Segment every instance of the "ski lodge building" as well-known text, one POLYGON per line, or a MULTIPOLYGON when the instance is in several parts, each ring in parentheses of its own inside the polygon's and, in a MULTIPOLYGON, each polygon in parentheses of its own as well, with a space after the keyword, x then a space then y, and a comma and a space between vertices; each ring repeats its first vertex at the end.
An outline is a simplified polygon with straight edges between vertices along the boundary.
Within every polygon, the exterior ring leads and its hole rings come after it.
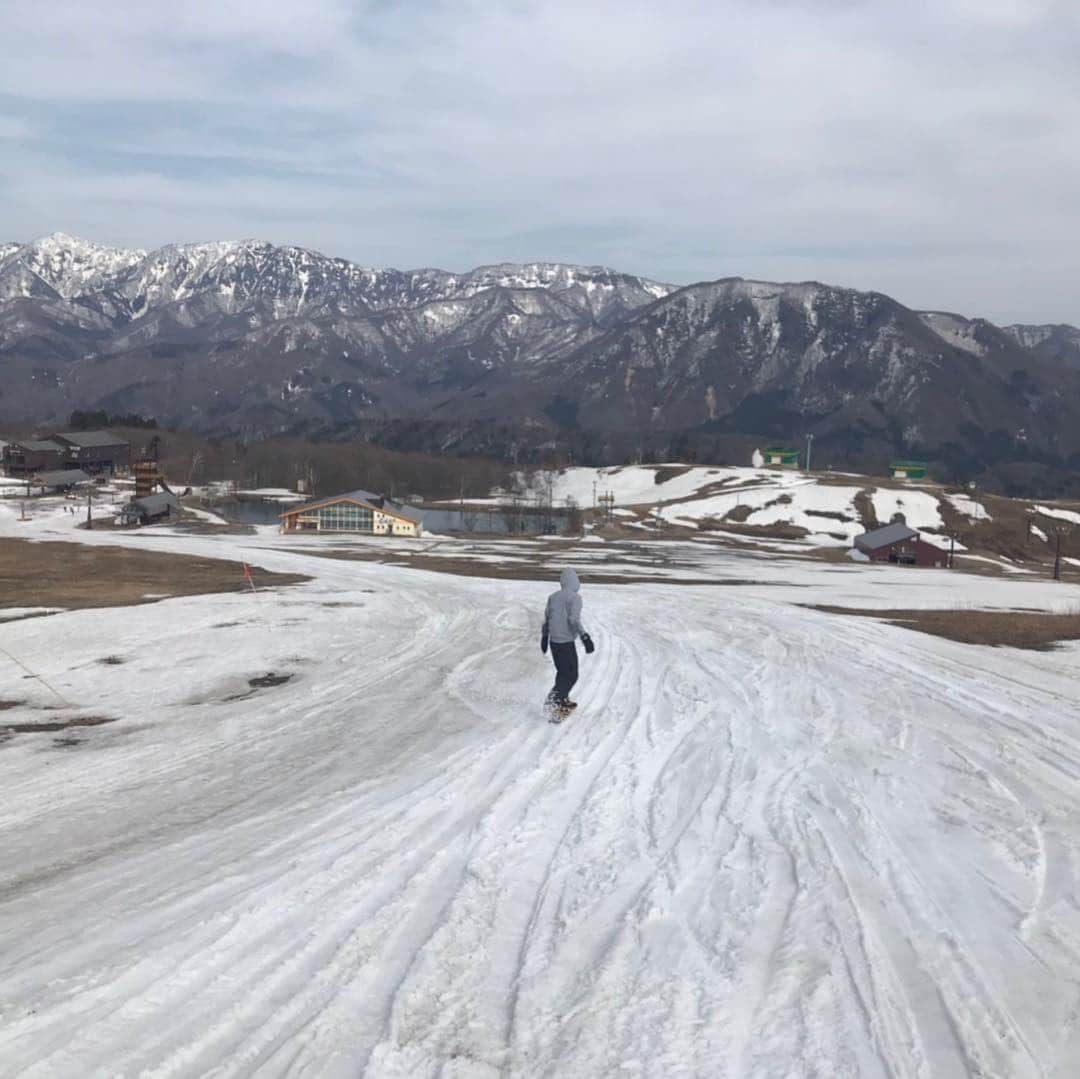
POLYGON ((335 496, 309 501, 281 514, 283 532, 319 532, 354 533, 372 535, 420 537, 422 530, 422 515, 416 511, 369 492, 359 490, 335 496))
POLYGON ((54 433, 50 439, 61 446, 64 452, 63 463, 64 468, 78 468, 91 473, 114 473, 130 465, 130 443, 107 430, 54 433))
POLYGON ((62 469, 64 458, 64 447, 54 440, 29 439, 31 440, 13 440, 4 446, 2 459, 5 470, 9 476, 29 475, 42 471, 53 471, 62 469))
POLYGON ((943 568, 948 565, 948 552, 922 540, 917 531, 898 521, 854 537, 854 547, 873 562, 943 568))
POLYGON ((4 444, 0 458, 8 475, 32 475, 43 472, 79 469, 91 474, 112 473, 128 467, 130 460, 130 446, 128 442, 108 431, 84 431, 53 434, 49 439, 17 440, 4 444))

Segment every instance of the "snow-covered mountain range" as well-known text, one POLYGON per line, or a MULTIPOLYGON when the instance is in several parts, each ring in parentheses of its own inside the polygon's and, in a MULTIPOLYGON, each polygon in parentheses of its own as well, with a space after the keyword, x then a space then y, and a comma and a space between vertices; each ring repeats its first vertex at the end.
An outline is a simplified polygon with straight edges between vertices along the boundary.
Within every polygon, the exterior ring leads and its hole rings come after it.
POLYGON ((302 433, 327 436, 359 434, 405 448, 526 453, 554 445, 603 460, 636 451, 666 453, 690 443, 706 451, 737 435, 793 440, 812 430, 840 461, 859 453, 916 452, 971 464, 1026 459, 1063 463, 1080 451, 1076 390, 1080 388, 1080 330, 1067 326, 999 326, 954 314, 912 311, 886 296, 812 283, 784 284, 729 279, 681 288, 608 269, 548 263, 486 266, 470 271, 370 269, 307 250, 255 241, 171 245, 149 252, 111 248, 58 234, 30 244, 0 244, 0 420, 50 422, 79 407, 153 413, 160 421, 218 434, 302 433))

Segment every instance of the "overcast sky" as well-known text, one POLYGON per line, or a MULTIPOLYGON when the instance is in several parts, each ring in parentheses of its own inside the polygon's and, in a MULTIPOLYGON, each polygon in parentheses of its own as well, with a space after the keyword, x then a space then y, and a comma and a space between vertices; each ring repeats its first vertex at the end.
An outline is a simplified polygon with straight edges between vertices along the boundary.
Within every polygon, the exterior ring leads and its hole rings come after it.
POLYGON ((1007 321, 1080 321, 1080 2, 1073 0, 714 0, 703 2, 473 0, 184 0, 174 4, 120 0, 8 0, 0 6, 0 239, 26 240, 58 230, 125 247, 250 236, 305 246, 374 266, 468 268, 485 262, 547 260, 600 263, 678 283, 735 275, 783 280, 809 279, 884 291, 907 303, 1007 321))

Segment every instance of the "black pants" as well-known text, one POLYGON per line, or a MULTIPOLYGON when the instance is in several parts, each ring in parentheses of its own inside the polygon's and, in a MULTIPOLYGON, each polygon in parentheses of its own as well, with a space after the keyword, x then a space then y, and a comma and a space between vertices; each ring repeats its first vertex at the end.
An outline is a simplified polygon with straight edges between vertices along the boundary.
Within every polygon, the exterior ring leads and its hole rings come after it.
POLYGON ((556 677, 554 685, 547 699, 552 702, 561 703, 568 700, 570 691, 578 679, 578 656, 574 642, 562 643, 551 642, 550 646, 552 657, 556 670, 556 677))

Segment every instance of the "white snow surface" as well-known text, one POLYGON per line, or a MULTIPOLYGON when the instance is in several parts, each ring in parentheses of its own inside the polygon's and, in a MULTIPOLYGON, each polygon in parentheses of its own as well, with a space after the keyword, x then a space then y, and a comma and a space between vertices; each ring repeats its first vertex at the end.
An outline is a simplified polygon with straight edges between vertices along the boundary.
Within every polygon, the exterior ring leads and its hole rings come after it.
POLYGON ((688 524, 711 519, 719 520, 743 505, 754 508, 742 523, 749 526, 763 527, 783 523, 806 529, 808 534, 800 543, 813 546, 848 546, 855 536, 866 532, 853 503, 861 487, 818 484, 812 478, 793 473, 765 471, 755 484, 665 507, 663 514, 666 519, 677 523, 688 524))
POLYGON ((605 468, 573 467, 553 474, 553 497, 557 504, 571 497, 581 506, 591 508, 594 490, 598 498, 608 493, 613 494, 615 506, 636 505, 640 506, 691 498, 704 488, 721 484, 752 483, 782 486, 798 481, 799 473, 762 469, 727 467, 688 467, 678 464, 649 466, 628 465, 605 468), (658 472, 667 469, 686 469, 661 483, 655 482, 658 472))
POLYGON ((989 521, 993 519, 983 504, 967 495, 951 493, 944 496, 957 512, 971 519, 989 521))
POLYGON ((1034 507, 1036 512, 1044 516, 1076 524, 1080 524, 1080 513, 1073 511, 1039 505, 1034 507))
MULTIPOLYGON (((642 563, 666 551, 740 587, 681 584, 602 585, 584 572, 584 617, 598 650, 583 660, 578 712, 560 728, 544 723, 539 707, 552 673, 536 646, 547 583, 438 575, 384 564, 320 559, 289 537, 76 532, 61 518, 37 516, 30 535, 236 559, 314 577, 294 589, 176 599, 141 607, 71 612, 0 626, 0 644, 80 707, 118 722, 53 734, 16 734, 0 747, 0 1071, 9 1076, 599 1076, 1060 1077, 1080 1074, 1080 910, 1077 903, 1080 682, 1076 644, 1051 653, 983 649, 799 606, 827 602, 887 607, 927 605, 1065 608, 1080 602, 1078 586, 881 567, 799 562, 696 544, 642 545, 642 563), (292 675, 288 684, 249 692, 249 679, 271 672, 292 675)), ((28 701, 0 715, 0 724, 55 719, 48 692, 0 656, 0 698, 28 701)), ((9 507, 0 507, 0 534, 22 535, 9 507)), ((597 560, 635 547, 588 548, 597 560)), ((450 553, 483 547, 440 539, 450 553)))
POLYGON ((875 515, 882 526, 888 524, 896 513, 902 513, 909 528, 917 530, 930 529, 943 529, 945 525, 940 513, 940 506, 938 497, 930 492, 908 489, 901 490, 878 488, 871 495, 875 515))

